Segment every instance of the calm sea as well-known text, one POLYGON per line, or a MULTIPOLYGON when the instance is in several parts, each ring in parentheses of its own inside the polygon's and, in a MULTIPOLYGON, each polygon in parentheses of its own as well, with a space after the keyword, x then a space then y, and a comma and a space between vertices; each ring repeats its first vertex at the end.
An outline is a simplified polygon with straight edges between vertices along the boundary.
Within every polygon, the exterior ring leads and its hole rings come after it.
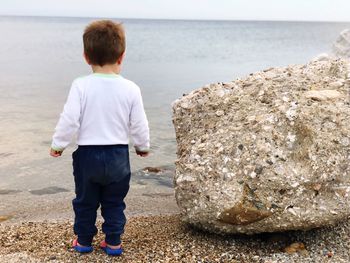
MULTIPOLYGON (((142 167, 172 164, 176 157, 176 142, 171 120, 171 102, 186 93, 208 83, 229 81, 252 72, 273 66, 285 66, 289 64, 305 63, 320 53, 329 51, 339 32, 345 28, 350 28, 350 23, 261 22, 239 21, 182 21, 160 20, 135 20, 119 19, 124 23, 127 34, 127 54, 122 75, 136 82, 142 89, 146 109, 150 124, 153 155, 149 159, 136 160, 136 156, 132 157, 134 171, 142 167)), ((92 19, 70 18, 0 17, 0 130, 0 186, 6 187, 12 178, 18 180, 22 170, 26 170, 22 177, 40 178, 49 168, 40 170, 40 166, 55 163, 47 154, 53 130, 57 121, 73 79, 91 72, 82 59, 82 41, 81 36, 85 26, 92 19)), ((67 164, 70 157, 66 153, 67 164)), ((73 144, 67 153, 74 149, 73 144)))

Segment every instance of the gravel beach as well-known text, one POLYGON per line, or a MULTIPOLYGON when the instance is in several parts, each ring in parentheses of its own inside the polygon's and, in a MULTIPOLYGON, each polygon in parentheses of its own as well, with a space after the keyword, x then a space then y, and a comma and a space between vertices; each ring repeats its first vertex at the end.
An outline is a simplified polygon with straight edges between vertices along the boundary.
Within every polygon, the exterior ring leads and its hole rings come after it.
POLYGON ((95 237, 94 244, 95 250, 91 254, 81 255, 73 251, 71 244, 73 237, 71 221, 60 222, 56 221, 28 222, 0 226, 0 262, 209 262, 262 262, 266 263, 279 262, 350 262, 350 222, 345 222, 337 226, 302 232, 291 232, 248 236, 238 235, 225 237, 206 233, 196 230, 181 222, 180 215, 133 217, 129 219, 123 239, 125 253, 120 257, 114 258, 106 256, 98 247, 99 242, 103 239, 101 232, 95 237))

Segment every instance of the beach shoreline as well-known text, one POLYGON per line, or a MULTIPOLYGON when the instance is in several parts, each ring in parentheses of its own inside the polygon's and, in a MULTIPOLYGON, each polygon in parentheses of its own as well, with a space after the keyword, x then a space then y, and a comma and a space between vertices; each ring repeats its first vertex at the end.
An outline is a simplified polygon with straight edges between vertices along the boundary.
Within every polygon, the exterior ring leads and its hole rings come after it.
POLYGON ((74 237, 72 228, 73 220, 46 220, 39 222, 25 222, 0 225, 0 262, 7 262, 153 262, 262 262, 266 263, 279 262, 348 262, 349 258, 350 244, 349 238, 350 230, 350 221, 342 223, 334 227, 329 227, 307 231, 293 231, 281 233, 268 233, 250 236, 246 235, 240 235, 222 236, 203 232, 183 223, 179 214, 172 215, 138 216, 129 218, 123 237, 124 254, 120 257, 112 259, 104 254, 98 247, 99 242, 103 240, 103 236, 101 232, 101 220, 98 220, 99 232, 94 240, 94 252, 87 255, 80 255, 71 248, 71 243, 74 237), (302 249, 290 249, 296 244, 301 244, 302 249))
MULTIPOLYGON (((126 199, 127 208, 126 213, 128 220, 124 237, 125 254, 119 258, 114 258, 113 262, 257 262, 261 263, 294 262, 348 262, 350 257, 350 221, 343 222, 336 226, 306 231, 294 231, 279 233, 269 233, 249 236, 241 235, 221 236, 197 230, 182 222, 179 209, 176 203, 173 185, 174 165, 156 167, 149 167, 133 172, 131 182, 130 191, 126 199)), ((96 250, 91 254, 82 256, 74 252, 71 248, 71 243, 74 237, 73 230, 73 212, 71 206, 71 201, 74 197, 74 190, 68 187, 51 186, 42 188, 24 191, 5 189, 0 193, 4 205, 0 211, 0 262, 110 262, 112 259, 104 255, 98 248, 98 242, 104 239, 100 230, 94 244, 96 250)), ((98 225, 100 229, 102 219, 98 212, 98 225)))
MULTIPOLYGON (((72 201, 75 196, 74 189, 71 185, 64 185, 60 184, 51 186, 25 190, 11 189, 0 189, 0 194, 2 201, 0 205, 0 224, 7 224, 7 225, 24 222, 33 221, 39 222, 45 220, 54 220, 58 219, 65 220, 70 220, 74 218, 72 206, 72 201)), ((174 194, 173 183, 174 166, 169 165, 158 167, 148 167, 133 172, 131 177, 130 188, 129 192, 126 198, 126 205, 127 207, 125 212, 127 217, 140 216, 170 214, 179 213, 174 194)), ((101 219, 100 213, 98 210, 98 218, 101 219)))

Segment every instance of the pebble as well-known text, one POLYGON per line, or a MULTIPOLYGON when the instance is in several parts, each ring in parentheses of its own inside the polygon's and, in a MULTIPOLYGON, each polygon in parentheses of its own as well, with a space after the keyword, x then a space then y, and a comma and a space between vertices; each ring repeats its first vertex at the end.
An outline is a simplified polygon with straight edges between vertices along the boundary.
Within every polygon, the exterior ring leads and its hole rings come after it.
POLYGON ((285 252, 289 254, 290 254, 302 251, 303 250, 305 250, 305 246, 304 244, 300 242, 295 242, 297 243, 293 243, 285 248, 284 249, 285 252))
POLYGON ((2 222, 10 219, 12 217, 10 216, 0 216, 0 222, 2 222))

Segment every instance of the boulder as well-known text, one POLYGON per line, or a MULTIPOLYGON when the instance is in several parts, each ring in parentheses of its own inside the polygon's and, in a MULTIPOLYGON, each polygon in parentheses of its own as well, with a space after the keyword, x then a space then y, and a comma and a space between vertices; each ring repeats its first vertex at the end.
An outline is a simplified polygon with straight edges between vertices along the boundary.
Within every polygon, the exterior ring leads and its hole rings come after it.
POLYGON ((340 35, 336 41, 333 45, 333 52, 336 57, 350 59, 350 29, 344 29, 340 34, 340 35))
POLYGON ((228 83, 211 84, 192 92, 173 103, 173 121, 176 133, 178 158, 174 180, 176 199, 184 220, 197 227, 216 233, 244 233, 248 234, 290 230, 304 230, 334 224, 350 217, 350 147, 349 62, 342 60, 327 60, 325 61, 313 61, 306 65, 297 65, 284 68, 271 68, 228 83))

